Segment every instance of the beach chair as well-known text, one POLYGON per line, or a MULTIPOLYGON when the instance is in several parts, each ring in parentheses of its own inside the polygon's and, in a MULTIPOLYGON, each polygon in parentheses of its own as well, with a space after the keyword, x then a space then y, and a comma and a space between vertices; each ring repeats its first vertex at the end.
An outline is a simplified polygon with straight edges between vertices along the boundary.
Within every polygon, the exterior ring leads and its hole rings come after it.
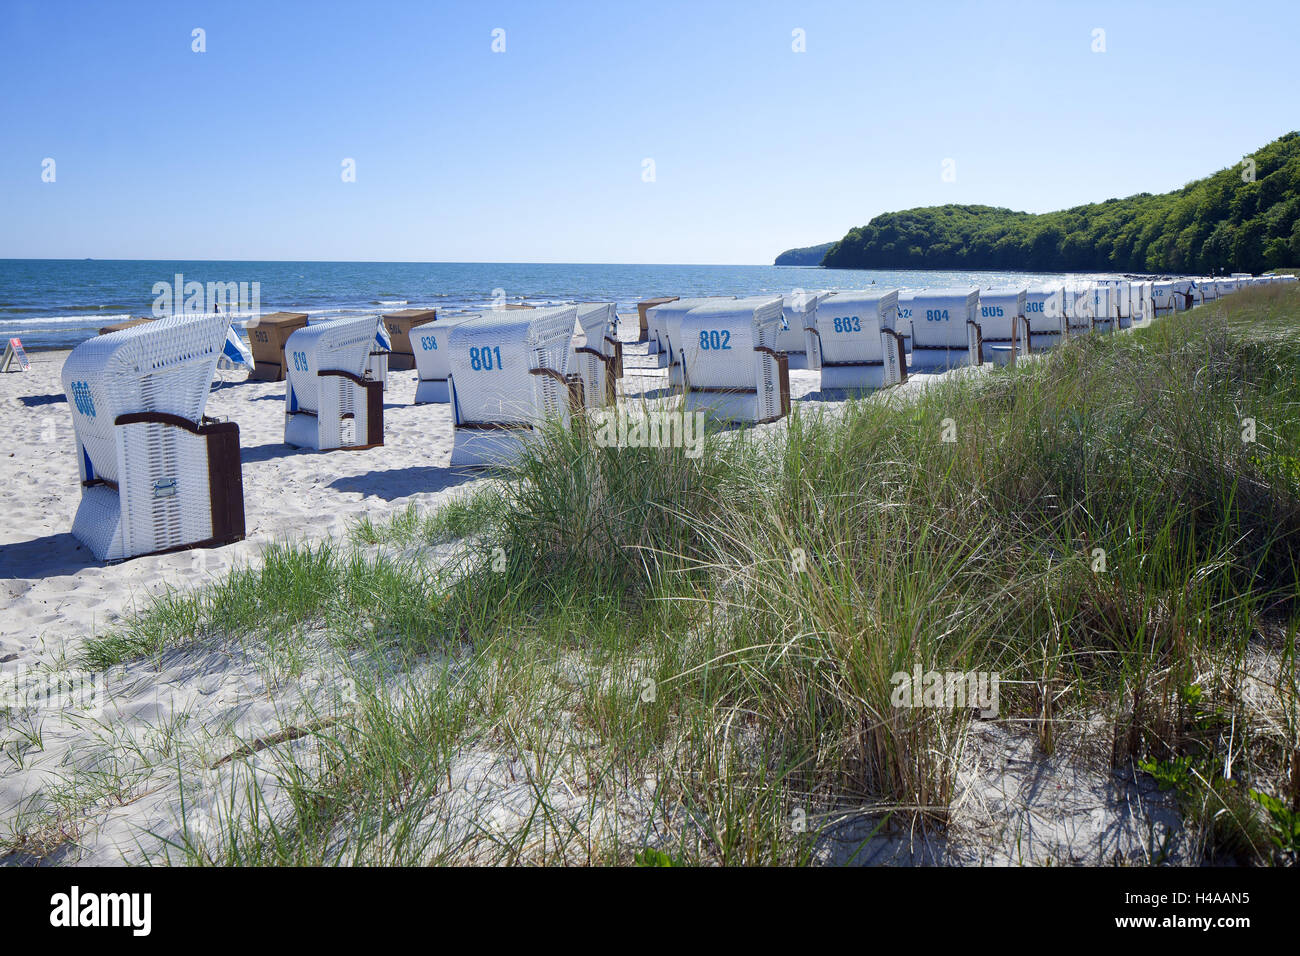
POLYGON ((538 426, 547 418, 557 418, 568 424, 573 413, 583 407, 581 379, 567 370, 578 308, 572 306, 521 311, 491 311, 457 325, 448 336, 449 382, 454 421, 453 467, 505 464, 517 455, 523 443, 536 437, 538 426))
POLYGON ((569 371, 579 374, 583 387, 584 405, 588 408, 599 408, 615 404, 617 392, 616 384, 621 372, 621 345, 614 334, 616 326, 615 307, 613 303, 593 303, 577 305, 577 327, 573 340, 573 350, 569 358, 569 371))
POLYGON ((679 337, 685 382, 685 408, 704 411, 711 417, 719 421, 760 423, 774 421, 788 414, 790 407, 790 388, 786 356, 775 348, 782 317, 781 296, 759 296, 739 299, 715 300, 687 311, 673 331, 679 337))
POLYGON ((1177 293, 1174 282, 1169 280, 1153 281, 1151 289, 1152 311, 1153 317, 1169 314, 1176 311, 1182 307, 1183 296, 1177 293))
POLYGON ((810 332, 809 354, 819 356, 822 389, 876 389, 904 382, 907 376, 907 363, 903 339, 897 330, 899 311, 897 290, 831 293, 819 301, 810 332))
POLYGON ((1031 347, 1029 329, 1025 311, 1027 298, 1027 288, 1009 290, 993 290, 980 292, 978 321, 979 325, 983 360, 995 365, 1013 365, 1017 358, 1028 353, 1031 347))
POLYGON ((453 329, 463 322, 480 317, 482 313, 445 314, 433 323, 423 324, 411 333, 411 342, 414 353, 418 378, 414 404, 440 403, 444 404, 450 402, 449 378, 450 373, 449 350, 449 337, 453 329))
POLYGON ((304 313, 277 312, 249 320, 246 325, 255 365, 251 378, 259 380, 280 381, 285 379, 285 343, 294 332, 308 324, 308 315, 304 313))
POLYGON ((911 372, 936 372, 964 366, 982 365, 981 329, 978 321, 980 296, 977 288, 926 291, 916 294, 911 298, 912 320, 911 372))
POLYGON ((1064 307, 1065 290, 1063 285, 1039 285, 1028 288, 1026 295, 1025 311, 1029 332, 1029 351, 1034 352, 1044 351, 1061 343, 1067 335, 1064 307))
POLYGON ((1114 308, 1114 292, 1109 282, 1105 281, 1091 283, 1091 290, 1093 298, 1093 331, 1107 333, 1115 331, 1116 327, 1116 318, 1114 308))
POLYGON ((670 386, 679 387, 683 384, 680 323, 683 317, 694 308, 723 301, 735 301, 734 295, 680 299, 654 307, 649 312, 651 327, 658 340, 659 347, 655 356, 659 367, 669 369, 668 381, 670 386))
POLYGON ((639 325, 637 342, 649 341, 649 354, 657 354, 658 344, 656 337, 651 333, 650 328, 649 310, 659 305, 674 301, 679 297, 673 296, 652 298, 638 302, 637 307, 639 325))
POLYGON ((193 547, 214 547, 243 539, 245 530, 238 424, 205 419, 204 411, 219 358, 226 344, 230 320, 226 315, 182 315, 168 317, 85 341, 72 350, 62 368, 62 382, 72 414, 82 493, 71 532, 97 559, 110 561, 193 547))
POLYGON ((1205 277, 1201 277, 1195 280, 1196 284, 1194 295, 1194 300, 1196 304, 1200 305, 1215 301, 1218 299, 1218 286, 1217 281, 1212 278, 1205 277))
POLYGON ((285 351, 288 367, 285 403, 286 416, 284 442, 295 447, 323 450, 372 448, 383 444, 383 384, 365 376, 376 340, 378 324, 375 316, 322 321, 295 331, 286 342, 285 351))
POLYGON ((1238 291, 1240 287, 1239 279, 1236 277, 1222 278, 1214 280, 1217 297, 1221 298, 1234 293, 1238 291))
POLYGON ((815 369, 820 367, 819 357, 816 353, 815 318, 818 303, 830 293, 822 292, 797 292, 783 296, 783 324, 777 336, 777 350, 787 355, 787 361, 789 369, 815 369), (811 342, 814 353, 809 352, 811 342))
POLYGON ((1093 331, 1096 315, 1096 301, 1091 283, 1078 283, 1065 286, 1065 311, 1067 322, 1067 334, 1071 336, 1089 334, 1093 331))
POLYGON ((900 291, 898 295, 898 314, 896 322, 896 331, 900 338, 906 355, 910 355, 912 346, 913 318, 912 301, 918 293, 900 291))
POLYGON ((137 317, 128 319, 115 323, 109 324, 98 329, 98 335, 104 335, 109 334, 127 329, 153 321, 154 317, 137 317))
POLYGON ((1132 324, 1131 305, 1131 287, 1132 283, 1128 280, 1106 280, 1111 290, 1111 301, 1110 308, 1114 321, 1113 328, 1118 329, 1130 328, 1132 324))
POLYGON ((1196 303, 1197 289, 1197 282, 1193 279, 1173 280, 1172 286, 1174 305, 1174 311, 1186 311, 1192 309, 1196 303))
POLYGON ((1130 283, 1130 310, 1133 323, 1148 322, 1154 317, 1152 294, 1153 280, 1137 280, 1130 283))
POLYGON ((389 371, 404 371, 416 368, 416 351, 412 337, 413 329, 436 321, 437 313, 435 309, 405 309, 385 314, 380 318, 389 334, 391 346, 387 360, 389 371))

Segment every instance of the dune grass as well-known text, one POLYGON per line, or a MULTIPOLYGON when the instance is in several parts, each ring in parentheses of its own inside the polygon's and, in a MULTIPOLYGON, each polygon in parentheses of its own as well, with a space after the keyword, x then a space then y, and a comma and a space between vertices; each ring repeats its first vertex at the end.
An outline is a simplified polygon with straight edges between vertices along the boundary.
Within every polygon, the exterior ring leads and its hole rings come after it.
POLYGON ((893 706, 891 675, 911 669, 998 672, 1003 682, 1000 717, 1030 727, 1047 753, 1065 728, 1099 718, 1115 766, 1137 765, 1177 790, 1205 858, 1266 863, 1293 860, 1300 787, 1295 646, 1300 617, 1300 293, 1279 287, 1248 291, 1124 335, 1084 337, 1019 368, 943 382, 911 396, 853 401, 832 414, 799 408, 781 428, 712 432, 698 461, 678 449, 598 448, 586 431, 553 429, 501 480, 430 515, 407 509, 385 524, 363 523, 349 542, 273 549, 263 562, 195 595, 168 594, 118 633, 90 644, 87 661, 98 667, 192 642, 282 640, 314 628, 393 661, 443 660, 399 699, 372 688, 348 718, 315 735, 316 749, 279 757, 291 812, 277 815, 250 796, 216 842, 180 846, 183 860, 231 863, 456 861, 806 863, 818 829, 860 813, 943 826, 971 710, 893 706), (509 755, 526 765, 530 810, 510 833, 464 822, 445 807, 457 759, 475 751, 509 755), (450 566, 434 566, 411 554, 459 538, 467 548, 450 566), (1272 669, 1258 693, 1260 660, 1272 669))

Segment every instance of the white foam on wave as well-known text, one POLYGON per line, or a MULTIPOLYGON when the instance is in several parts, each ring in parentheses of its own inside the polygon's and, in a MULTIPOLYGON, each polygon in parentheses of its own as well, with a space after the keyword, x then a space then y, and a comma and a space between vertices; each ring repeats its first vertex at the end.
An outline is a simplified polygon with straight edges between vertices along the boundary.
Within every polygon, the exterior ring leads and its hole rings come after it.
POLYGON ((69 325, 79 323, 97 327, 117 321, 126 321, 133 317, 128 314, 102 314, 71 316, 53 316, 0 320, 0 327, 37 327, 47 325, 69 325))

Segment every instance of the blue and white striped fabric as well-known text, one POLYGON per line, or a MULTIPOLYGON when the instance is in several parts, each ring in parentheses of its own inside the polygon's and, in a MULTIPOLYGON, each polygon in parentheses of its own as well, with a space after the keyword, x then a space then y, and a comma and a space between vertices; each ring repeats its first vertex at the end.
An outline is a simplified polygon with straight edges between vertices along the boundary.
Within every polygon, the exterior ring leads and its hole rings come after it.
POLYGON ((250 349, 236 329, 232 327, 227 330, 226 339, 218 363, 222 369, 235 369, 242 366, 251 371, 255 368, 255 362, 250 349))
POLYGON ((392 345, 391 336, 387 328, 382 316, 378 320, 377 324, 376 347, 383 350, 388 351, 392 351, 392 345))

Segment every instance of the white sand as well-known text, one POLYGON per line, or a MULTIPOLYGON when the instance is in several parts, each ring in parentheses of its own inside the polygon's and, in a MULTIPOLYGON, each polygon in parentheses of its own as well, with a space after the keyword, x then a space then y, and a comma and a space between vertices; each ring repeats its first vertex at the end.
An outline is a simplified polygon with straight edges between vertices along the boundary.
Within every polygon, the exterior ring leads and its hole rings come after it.
POLYGON ((0 529, 0 583, 5 611, 0 618, 0 658, 12 653, 54 655, 63 647, 73 654, 86 636, 104 631, 112 622, 164 586, 187 587, 245 560, 276 539, 340 535, 361 515, 381 516, 411 502, 429 506, 476 476, 471 471, 449 469, 453 419, 448 405, 412 405, 416 372, 392 373, 385 399, 385 446, 371 450, 318 453, 284 446, 284 383, 250 381, 222 386, 211 394, 206 414, 239 423, 247 540, 227 547, 138 558, 114 565, 101 565, 69 533, 81 492, 71 419, 61 391, 60 372, 66 351, 33 354, 31 372, 0 375, 0 402, 8 432, 8 456, 0 459, 0 507, 9 518, 0 529))
MULTIPOLYGON (((248 538, 232 546, 139 558, 112 565, 99 564, 69 533, 80 492, 70 416, 62 395, 60 372, 66 353, 34 353, 30 372, 0 374, 0 403, 7 428, 7 449, 0 457, 0 505, 7 520, 0 529, 0 675, 75 667, 82 644, 169 587, 188 590, 215 578, 278 539, 342 535, 361 516, 384 519, 409 503, 429 507, 482 479, 473 471, 449 468, 453 426, 447 405, 413 405, 415 371, 393 372, 386 397, 384 447, 364 451, 319 453, 292 449, 282 443, 284 383, 227 383, 212 394, 206 413, 239 423, 248 538)), ((56 848, 48 861, 101 864, 156 857, 163 841, 179 838, 183 783, 191 832, 210 825, 234 772, 257 774, 273 804, 278 791, 260 756, 207 769, 248 740, 280 731, 339 704, 339 684, 328 661, 293 679, 276 677, 276 661, 255 649, 197 647, 109 670, 102 709, 90 714, 55 707, 0 713, 0 858, 20 833, 39 857, 41 840, 56 848)), ((445 817, 431 824, 452 835, 481 825, 509 829, 511 820, 526 814, 532 795, 520 753, 468 747, 449 771, 445 817)), ((662 394, 667 373, 649 369, 643 345, 627 348, 626 394, 662 394)), ((834 396, 818 396, 819 372, 792 371, 792 395, 820 408, 835 408, 834 396)), ((582 781, 575 779, 551 797, 556 808, 572 807, 575 818, 607 813, 584 804, 582 781)), ((631 791, 610 818, 621 818, 645 796, 631 791)), ((1122 858, 1141 858, 1141 847, 1110 845, 1105 849, 1122 858)), ((1008 807, 1006 827, 1026 810, 1008 807)), ((282 746, 309 747, 308 738, 282 746)), ((625 341, 635 327, 624 319, 625 341)), ((32 859, 20 852, 10 862, 32 859)))

